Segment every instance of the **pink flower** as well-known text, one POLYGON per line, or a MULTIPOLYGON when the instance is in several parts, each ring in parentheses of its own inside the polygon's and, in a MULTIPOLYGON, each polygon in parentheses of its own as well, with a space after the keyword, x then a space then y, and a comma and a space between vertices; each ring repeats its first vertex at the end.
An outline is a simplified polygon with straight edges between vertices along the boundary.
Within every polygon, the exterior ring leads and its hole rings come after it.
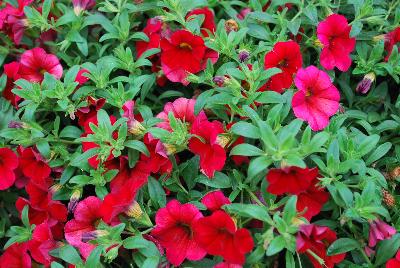
POLYGON ((295 85, 299 90, 294 95, 292 101, 292 105, 295 116, 308 122, 312 130, 316 131, 324 129, 329 123, 329 118, 337 112, 339 108, 340 95, 338 90, 332 83, 328 75, 314 66, 310 66, 299 70, 295 78, 295 85))
POLYGON ((34 0, 18 0, 18 7, 14 7, 14 6, 6 2, 6 7, 0 10, 0 30, 9 36, 13 41, 17 45, 19 45, 23 36, 26 25, 26 18, 24 12, 25 6, 29 6, 34 0))
POLYGON ((78 82, 80 86, 84 84, 88 81, 89 81, 89 78, 83 75, 86 73, 90 74, 88 73, 90 72, 86 69, 80 69, 77 74, 75 80, 75 82, 78 82))
POLYGON ((217 190, 217 191, 210 192, 205 195, 201 200, 202 203, 206 206, 208 210, 213 211, 220 210, 223 205, 232 203, 230 201, 224 194, 221 190, 217 190))
POLYGON ((374 247, 379 240, 382 240, 389 239, 396 233, 396 229, 393 227, 387 224, 383 221, 379 219, 373 220, 375 221, 370 222, 369 239, 368 246, 370 247, 374 247))
POLYGON ((185 259, 192 260, 201 260, 206 254, 205 250, 200 247, 194 239, 194 235, 193 224, 199 219, 203 217, 200 211, 192 204, 182 204, 176 200, 172 200, 165 207, 158 210, 155 220, 156 222, 156 226, 151 233, 160 243, 166 250, 166 256, 169 262, 178 267, 185 259))
POLYGON ((19 73, 20 77, 31 82, 41 82, 44 78, 44 73, 48 73, 52 75, 57 79, 60 79, 63 73, 63 69, 57 57, 51 54, 47 54, 45 50, 41 48, 37 47, 26 51, 21 55, 19 73))
POLYGON ((93 8, 96 4, 96 0, 72 0, 72 1, 74 8, 74 13, 78 15, 79 14, 84 10, 87 10, 93 8))
POLYGON ((328 16, 324 21, 320 22, 317 28, 317 36, 323 47, 320 57, 320 61, 322 66, 328 70, 332 70, 335 66, 341 71, 347 71, 351 64, 351 59, 350 54, 354 49, 356 43, 356 39, 350 37, 351 27, 344 16, 337 14, 333 14, 328 16))

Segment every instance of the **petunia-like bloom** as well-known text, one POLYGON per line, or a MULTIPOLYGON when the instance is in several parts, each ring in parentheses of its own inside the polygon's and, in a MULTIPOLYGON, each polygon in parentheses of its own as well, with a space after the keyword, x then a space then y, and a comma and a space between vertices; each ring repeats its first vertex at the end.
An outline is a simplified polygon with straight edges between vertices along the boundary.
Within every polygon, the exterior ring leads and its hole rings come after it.
POLYGON ((60 63, 59 59, 53 54, 47 54, 43 48, 38 47, 30 50, 27 50, 21 55, 19 71, 20 78, 22 78, 31 82, 41 82, 44 78, 44 73, 48 73, 52 75, 57 79, 60 79, 63 73, 63 68, 60 63))
POLYGON ((340 95, 338 90, 332 83, 327 73, 320 70, 314 66, 310 66, 299 70, 295 78, 295 85, 299 89, 294 95, 292 101, 292 106, 295 116, 308 122, 312 130, 316 131, 324 129, 329 123, 329 118, 337 112, 339 108, 340 95))
POLYGON ((216 51, 209 49, 205 46, 204 41, 200 36, 197 36, 186 30, 178 30, 171 35, 170 39, 163 38, 160 43, 161 51, 161 64, 163 72, 168 79, 173 82, 179 82, 186 86, 190 83, 186 79, 189 73, 195 74, 205 69, 207 62, 209 58, 213 64, 218 60, 218 54, 216 51))
POLYGON ((87 106, 79 108, 76 113, 76 115, 78 118, 78 123, 80 126, 84 126, 86 121, 97 115, 97 111, 101 109, 107 101, 103 98, 96 99, 93 97, 88 95, 87 100, 87 106))
POLYGON ((15 268, 31 268, 32 266, 32 262, 30 257, 27 251, 27 243, 14 243, 4 251, 2 255, 0 257, 0 267, 15 268))
POLYGON ((160 243, 165 248, 167 260, 174 265, 178 266, 186 259, 195 261, 201 259, 206 255, 206 251, 198 245, 198 244, 194 239, 195 233, 193 226, 197 221, 203 217, 200 211, 192 204, 182 204, 176 200, 171 200, 165 207, 158 210, 155 217, 156 225, 151 233, 160 243))
POLYGON ((74 12, 77 16, 78 15, 84 10, 87 10, 93 8, 96 4, 96 0, 72 0, 72 1, 74 8, 74 12))
POLYGON ((344 16, 337 14, 331 14, 323 21, 318 24, 317 31, 317 36, 323 47, 320 56, 320 62, 323 67, 328 70, 331 70, 335 67, 344 72, 348 70, 352 62, 350 54, 355 48, 356 40, 354 37, 350 37, 351 25, 348 24, 347 20, 344 16))
POLYGON ((387 261, 386 266, 384 267, 389 268, 399 268, 400 266, 400 250, 398 251, 397 252, 395 258, 393 258, 387 261))
POLYGON ((143 126, 140 122, 140 121, 144 121, 143 120, 140 114, 136 115, 134 113, 135 102, 132 100, 128 100, 130 101, 126 101, 123 105, 122 108, 124 112, 122 116, 122 117, 127 118, 127 122, 128 132, 132 134, 137 135, 139 136, 144 134, 145 133, 145 129, 143 126))
POLYGON ((286 167, 282 169, 270 169, 267 174, 266 178, 269 183, 267 188, 267 192, 277 195, 285 194, 291 194, 295 195, 305 191, 309 188, 313 180, 317 178, 318 174, 318 169, 316 168, 311 169, 307 168, 302 168, 293 166, 291 167, 286 167))
POLYGON ((221 190, 216 190, 218 191, 213 191, 208 193, 201 199, 201 203, 206 206, 207 209, 211 211, 215 211, 221 209, 222 206, 226 204, 230 204, 231 203, 230 201, 224 194, 221 190))
POLYGON ((154 138, 150 133, 146 133, 143 139, 143 141, 151 155, 147 156, 142 153, 140 156, 141 161, 146 163, 153 174, 170 174, 172 170, 172 163, 167 154, 164 146, 160 140, 154 138))
POLYGON ((28 248, 30 252, 33 259, 37 262, 44 265, 44 266, 49 267, 54 258, 48 253, 56 248, 57 248, 57 243, 54 239, 49 225, 47 222, 43 222, 43 223, 36 226, 34 230, 32 235, 32 239, 28 243, 28 248))
POLYGON ((300 50, 300 46, 296 42, 292 41, 288 41, 284 42, 277 42, 274 46, 272 50, 265 55, 264 64, 264 69, 275 68, 273 67, 281 69, 281 73, 276 74, 269 79, 266 85, 266 89, 282 93, 284 89, 288 88, 292 85, 293 81, 293 77, 297 70, 302 67, 302 56, 300 50))
POLYGON ((15 61, 4 65, 4 74, 6 75, 7 79, 6 85, 2 93, 2 96, 9 101, 15 107, 17 107, 20 99, 20 97, 16 95, 11 91, 14 87, 14 82, 18 80, 20 77, 18 73, 20 64, 18 64, 20 63, 15 61))
POLYGON ((224 133, 224 130, 221 122, 217 121, 209 122, 208 120, 204 121, 199 118, 193 123, 191 130, 191 134, 196 135, 189 140, 189 148, 191 152, 200 156, 200 168, 201 172, 209 178, 213 178, 215 171, 220 171, 224 167, 226 159, 226 153, 224 149, 218 142, 218 138, 219 134, 224 133))
POLYGON ((379 219, 370 222, 369 237, 368 246, 370 247, 374 247, 378 241, 382 240, 389 239, 395 234, 396 234, 396 229, 383 221, 379 219))
POLYGON ((15 7, 9 3, 6 3, 6 7, 0 10, 0 30, 9 36, 13 41, 17 45, 19 45, 22 39, 27 23, 24 11, 25 7, 30 5, 34 0, 17 0, 18 6, 19 7, 15 7))
POLYGON ((324 205, 329 199, 329 193, 325 191, 325 189, 317 186, 318 180, 314 179, 307 190, 297 195, 298 197, 296 205, 297 212, 304 212, 303 217, 310 221, 315 215, 319 214, 321 210, 324 205))
POLYGON ((96 230, 97 225, 102 218, 101 209, 102 201, 98 198, 94 196, 90 196, 79 202, 74 212, 74 219, 68 221, 65 225, 65 238, 69 244, 78 248, 80 253, 85 259, 89 256, 91 252, 96 246, 92 244, 82 241, 82 236, 87 233, 89 233, 96 230))
MULTIPOLYGON (((135 43, 136 45, 137 56, 138 58, 147 50, 160 47, 160 42, 162 38, 166 37, 166 38, 170 36, 171 32, 168 26, 165 22, 163 22, 161 17, 156 17, 148 19, 145 27, 142 31, 148 36, 149 40, 148 42, 146 41, 138 41, 135 43)), ((154 55, 150 57, 153 59, 154 55)))
POLYGON ((14 170, 17 169, 18 165, 18 158, 17 156, 11 149, 7 148, 0 148, 0 190, 4 190, 9 188, 14 184, 15 180, 15 175, 14 170))
POLYGON ((204 112, 205 111, 200 111, 200 113, 196 116, 194 112, 194 108, 196 101, 195 99, 189 99, 181 97, 171 102, 166 103, 162 112, 160 112, 156 117, 164 121, 157 124, 157 127, 162 128, 169 131, 172 131, 169 121, 168 114, 171 112, 175 118, 187 124, 189 131, 192 125, 196 119, 202 121, 208 120, 204 112))
POLYGON ((207 30, 214 34, 216 27, 213 11, 207 7, 202 7, 204 8, 198 8, 191 11, 186 15, 186 20, 190 20, 190 17, 196 15, 204 15, 204 20, 201 26, 201 32, 204 37, 208 37, 209 35, 207 31, 207 30))
POLYGON ((35 149, 31 147, 23 149, 21 146, 20 150, 21 154, 19 160, 19 165, 24 175, 30 179, 38 182, 49 177, 51 172, 51 169, 47 162, 39 152, 35 149))
POLYGON ((320 226, 312 224, 306 225, 301 225, 297 235, 296 242, 296 249, 298 253, 305 253, 315 268, 333 268, 337 264, 344 260, 346 254, 344 253, 331 256, 327 256, 326 250, 337 238, 335 232, 327 227, 320 226), (319 260, 315 259, 314 254, 324 261, 323 265, 319 263, 319 260))
POLYGON ((205 217, 197 220, 194 225, 194 236, 199 245, 206 250, 208 254, 215 255, 223 257, 225 261, 236 264, 243 264, 245 261, 245 254, 251 251, 255 245, 249 231, 245 228, 237 229, 234 221, 227 213, 221 210, 213 212, 212 216, 205 217))
MULTIPOLYGON (((400 27, 398 27, 394 30, 384 35, 385 45, 385 49, 387 53, 385 60, 386 61, 388 60, 392 52, 394 45, 400 45, 398 44, 400 41, 400 27)), ((398 46, 399 51, 400 51, 400 47, 398 46)))

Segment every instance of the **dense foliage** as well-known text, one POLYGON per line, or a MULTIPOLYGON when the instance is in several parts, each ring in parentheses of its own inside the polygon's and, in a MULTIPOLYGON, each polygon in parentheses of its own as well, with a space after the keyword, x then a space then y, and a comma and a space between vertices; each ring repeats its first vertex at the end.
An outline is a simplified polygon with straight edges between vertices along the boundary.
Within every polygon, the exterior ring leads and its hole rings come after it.
POLYGON ((400 180, 400 101, 398 90, 400 79, 400 2, 381 0, 252 0, 248 1, 194 0, 133 1, 129 0, 8 0, 0 2, 0 161, 0 267, 214 267, 218 268, 259 267, 400 267, 400 219, 398 184, 400 180))

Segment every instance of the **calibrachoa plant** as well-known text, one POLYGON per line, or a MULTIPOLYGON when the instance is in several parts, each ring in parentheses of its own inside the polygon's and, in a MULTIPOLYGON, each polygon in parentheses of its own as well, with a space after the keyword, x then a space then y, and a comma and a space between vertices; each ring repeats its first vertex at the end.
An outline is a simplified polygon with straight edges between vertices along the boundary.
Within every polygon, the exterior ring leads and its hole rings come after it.
POLYGON ((60 0, 0 0, 0 267, 78 267, 204 267, 227 268, 254 267, 326 268, 339 267, 400 267, 400 211, 399 207, 400 157, 400 100, 398 91, 400 80, 400 2, 363 0, 261 0, 239 1, 205 0, 60 0))

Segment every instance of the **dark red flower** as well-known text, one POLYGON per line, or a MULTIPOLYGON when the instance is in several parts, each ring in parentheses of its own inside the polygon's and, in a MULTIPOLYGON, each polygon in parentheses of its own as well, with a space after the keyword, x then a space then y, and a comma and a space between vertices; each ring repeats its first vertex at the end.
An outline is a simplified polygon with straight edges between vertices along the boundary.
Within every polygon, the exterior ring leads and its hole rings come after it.
POLYGON ((25 176, 32 180, 40 181, 49 177, 51 172, 51 169, 44 158, 34 149, 32 147, 23 149, 22 146, 20 150, 21 152, 19 162, 19 166, 25 176))
POLYGON ((41 82, 44 78, 44 73, 48 73, 52 75, 57 79, 60 79, 63 73, 63 69, 57 57, 51 54, 47 54, 43 48, 38 47, 30 50, 26 50, 21 56, 20 61, 19 73, 20 77, 31 82, 41 82))
POLYGON ((190 20, 190 17, 194 15, 204 15, 204 20, 201 26, 201 32, 204 37, 208 37, 209 35, 207 31, 207 30, 214 34, 216 27, 213 11, 207 7, 202 7, 204 8, 198 8, 191 11, 186 15, 186 20, 190 20))
POLYGON ((271 77, 268 81, 266 85, 268 90, 272 90, 281 93, 285 89, 289 88, 293 82, 293 77, 297 70, 302 67, 302 57, 299 46, 296 42, 292 41, 288 41, 286 42, 277 42, 274 46, 272 50, 265 55, 264 64, 264 69, 275 68, 279 68, 282 72, 275 75, 271 77))
POLYGON ((186 79, 189 73, 195 74, 205 69, 206 68, 207 60, 210 59, 214 64, 218 58, 218 53, 206 47, 203 39, 199 36, 197 36, 186 30, 178 30, 172 34, 170 39, 163 38, 160 44, 161 50, 161 63, 163 72, 168 79, 173 82, 180 82, 185 85, 190 84, 186 79))
POLYGON ((201 202, 205 205, 207 209, 211 211, 215 211, 221 209, 222 206, 226 204, 230 204, 231 203, 230 201, 224 194, 221 190, 217 190, 217 191, 210 192, 205 195, 201 200, 201 202))
POLYGON ((316 186, 319 180, 315 179, 311 184, 309 188, 305 192, 299 193, 296 206, 298 212, 301 212, 305 210, 305 212, 302 216, 310 221, 312 217, 320 213, 323 206, 329 199, 329 193, 325 191, 325 189, 321 187, 316 186))
POLYGON ((332 70, 335 66, 341 71, 347 71, 350 66, 352 61, 350 55, 350 53, 354 50, 356 42, 356 38, 350 37, 350 33, 352 26, 348 24, 346 17, 338 14, 330 14, 324 21, 320 22, 317 28, 317 36, 323 47, 320 57, 320 62, 323 67, 328 70, 332 70))
POLYGON ((0 190, 4 190, 9 188, 14 184, 15 180, 15 175, 14 171, 18 166, 18 158, 17 156, 11 149, 7 148, 0 148, 0 190))
POLYGON ((310 187, 313 180, 317 178, 318 174, 318 169, 316 168, 311 169, 307 168, 301 168, 293 166, 291 167, 286 167, 282 169, 270 169, 266 177, 269 184, 267 188, 267 192, 277 195, 285 194, 298 194, 305 191, 310 187))
POLYGON ((337 238, 336 233, 327 227, 320 226, 312 224, 306 225, 301 225, 297 235, 296 244, 296 248, 297 252, 306 254, 315 268, 333 268, 336 264, 341 262, 345 257, 346 253, 331 256, 327 256, 326 250, 337 238), (317 255, 320 258, 324 261, 324 264, 319 263, 317 259, 314 258, 313 254, 317 255), (310 251, 314 253, 310 255, 310 251))
POLYGON ((210 216, 198 219, 194 225, 194 233, 195 239, 203 249, 204 248, 208 254, 213 255, 222 256, 225 261, 236 264, 243 264, 245 261, 245 254, 251 251, 255 245, 249 231, 245 228, 237 229, 234 221, 227 213, 221 210, 216 211, 210 216))
POLYGON ((141 154, 140 157, 141 161, 145 162, 148 167, 152 173, 157 174, 157 173, 164 174, 169 174, 172 170, 172 164, 167 154, 164 146, 160 140, 153 138, 151 134, 149 132, 144 136, 143 141, 151 155, 147 156, 145 154, 141 154))
POLYGON ((166 256, 169 262, 178 267, 185 259, 192 260, 201 260, 206 254, 205 250, 200 247, 194 239, 194 235, 193 225, 195 222, 203 217, 200 211, 192 204, 182 204, 175 200, 171 200, 165 207, 158 210, 155 218, 156 226, 151 233, 160 243, 166 250, 166 256))
POLYGON ((189 131, 192 125, 196 119, 200 121, 205 121, 208 119, 202 110, 197 116, 194 114, 194 108, 196 101, 195 99, 189 99, 181 97, 171 102, 166 103, 162 112, 157 115, 157 118, 164 120, 156 125, 159 127, 172 132, 169 121, 168 114, 171 112, 175 118, 187 124, 189 131))
POLYGON ((27 251, 27 243, 14 243, 4 251, 4 252, 0 257, 0 267, 9 268, 31 268, 32 264, 31 259, 27 251))
POLYGON ((47 222, 43 222, 43 223, 36 226, 34 230, 32 235, 32 239, 28 243, 28 248, 30 252, 33 259, 37 262, 44 265, 44 266, 48 267, 54 259, 54 257, 50 256, 49 252, 57 248, 57 243, 54 239, 49 225, 47 222))
MULTIPOLYGON (((386 61, 388 60, 392 52, 394 45, 398 45, 398 44, 400 41, 400 27, 397 27, 396 29, 384 35, 385 45, 385 49, 387 53, 385 60, 386 61)), ((400 47, 398 46, 399 51, 400 51, 400 47)))
POLYGON ((193 124, 191 130, 191 134, 196 135, 189 140, 189 148, 191 152, 200 156, 200 171, 204 174, 211 179, 214 175, 215 171, 220 171, 224 166, 226 159, 226 153, 224 149, 218 142, 218 138, 219 134, 224 133, 224 130, 221 122, 217 121, 210 122, 206 120, 201 120, 201 118, 197 118, 193 124))
POLYGON ((6 7, 0 10, 0 30, 9 36, 13 41, 17 45, 19 45, 23 36, 27 23, 24 11, 25 6, 29 6, 34 0, 18 0, 18 7, 15 7, 9 3, 6 3, 6 7))
POLYGON ((14 87, 14 82, 18 80, 20 77, 18 73, 20 64, 18 64, 20 63, 15 61, 4 65, 4 74, 6 75, 7 79, 6 85, 2 93, 2 96, 9 101, 10 101, 13 106, 16 107, 20 99, 20 97, 16 95, 11 91, 14 87))
MULTIPOLYGON (((87 100, 87 106, 79 108, 76 112, 76 116, 78 117, 78 123, 80 126, 84 126, 86 121, 91 118, 96 116, 97 115, 97 111, 101 109, 107 101, 103 98, 96 99, 93 97, 88 95, 87 100)), ((76 80, 79 77, 77 76, 76 80)))

